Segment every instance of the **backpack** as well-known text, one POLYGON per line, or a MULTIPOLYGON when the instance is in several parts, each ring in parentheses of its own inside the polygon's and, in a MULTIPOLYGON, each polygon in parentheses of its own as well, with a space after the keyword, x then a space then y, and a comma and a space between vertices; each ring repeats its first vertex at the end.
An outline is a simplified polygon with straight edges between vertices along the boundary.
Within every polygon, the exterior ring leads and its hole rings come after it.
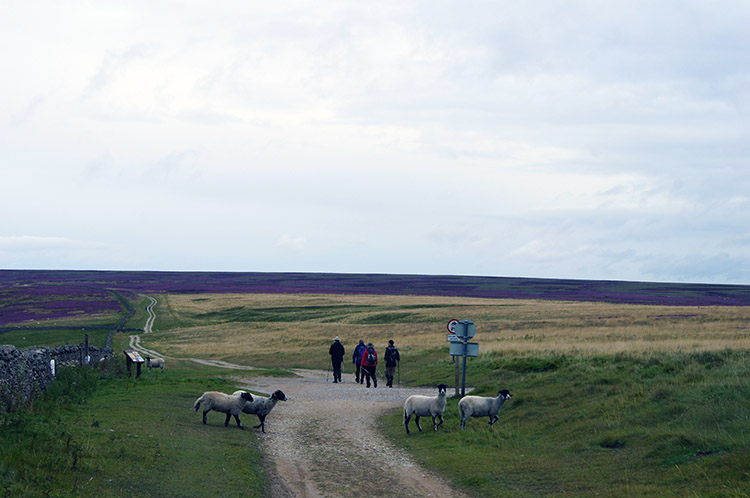
POLYGON ((386 349, 385 356, 386 365, 390 365, 394 366, 399 362, 398 352, 395 347, 390 346, 386 349))
POLYGON ((371 352, 369 349, 366 358, 366 362, 370 365, 375 365, 377 360, 373 349, 371 352))

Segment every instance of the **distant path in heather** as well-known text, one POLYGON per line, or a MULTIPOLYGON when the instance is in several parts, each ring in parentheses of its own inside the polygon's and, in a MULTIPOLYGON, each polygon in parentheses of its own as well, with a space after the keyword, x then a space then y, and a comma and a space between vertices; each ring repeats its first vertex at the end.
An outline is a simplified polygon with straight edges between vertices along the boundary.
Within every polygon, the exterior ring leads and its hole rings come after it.
MULTIPOLYGON (((145 347, 141 345, 141 339, 139 335, 130 335, 129 347, 139 352, 143 355, 154 358, 175 359, 185 360, 209 366, 213 366, 230 369, 247 370, 251 370, 256 369, 253 367, 234 364, 219 360, 211 360, 192 358, 181 358, 171 357, 145 347)), ((148 315, 147 321, 143 329, 145 335, 153 332, 153 325, 156 318, 156 314, 154 308, 158 303, 156 299, 151 296, 145 295, 150 301, 146 308, 148 315)))
MULTIPOLYGON (((297 377, 287 378, 266 377, 243 377, 238 374, 232 377, 241 387, 268 395, 279 388, 287 395, 288 401, 278 403, 266 420, 266 434, 256 430, 265 454, 269 456, 273 464, 269 470, 271 496, 275 498, 313 498, 324 497, 341 498, 371 496, 399 497, 404 496, 447 498, 451 497, 464 498, 463 494, 448 485, 444 480, 420 467, 405 451, 395 446, 376 430, 376 419, 387 411, 402 407, 406 398, 413 394, 436 394, 435 389, 419 388, 383 388, 368 388, 354 382, 349 373, 344 375, 344 382, 334 385, 326 371, 295 369, 297 377)), ((255 368, 221 361, 181 358, 198 363, 236 370, 251 370, 255 368)), ((130 347, 148 356, 176 359, 141 346, 139 335, 131 335, 130 347)), ((150 334, 155 320, 156 299, 148 296, 150 300, 144 334, 150 334)), ((245 426, 255 425, 257 421, 253 415, 245 415, 245 426)), ((423 418, 423 430, 432 432, 432 420, 423 418)))

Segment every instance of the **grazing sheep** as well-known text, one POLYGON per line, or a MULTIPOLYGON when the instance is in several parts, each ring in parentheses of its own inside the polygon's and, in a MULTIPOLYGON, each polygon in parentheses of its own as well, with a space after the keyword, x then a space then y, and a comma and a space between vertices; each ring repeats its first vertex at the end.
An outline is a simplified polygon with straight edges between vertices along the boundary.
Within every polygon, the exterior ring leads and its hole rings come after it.
POLYGON ((443 414, 446 407, 446 391, 447 387, 444 383, 437 386, 438 392, 438 396, 433 396, 413 395, 408 397, 404 404, 404 424, 407 434, 410 434, 409 423, 411 416, 415 414, 415 420, 418 430, 422 432, 419 420, 421 416, 431 416, 433 421, 435 431, 438 431, 438 426, 443 423, 443 414), (437 422, 438 418, 440 422, 437 422))
POLYGON ((253 396, 249 393, 245 391, 238 391, 232 395, 228 395, 220 392, 211 391, 205 393, 197 399, 194 405, 194 410, 197 412, 201 404, 204 403, 203 416, 203 423, 207 424, 206 416, 209 411, 214 410, 226 414, 225 427, 228 426, 231 416, 234 416, 239 428, 244 429, 238 416, 246 402, 253 402, 253 396))
POLYGON ((160 368, 163 373, 165 363, 163 358, 152 358, 148 355, 146 359, 146 364, 150 372, 152 367, 156 368, 160 368))
POLYGON ((503 405, 505 401, 511 398, 511 394, 508 390, 504 389, 499 391, 496 398, 473 396, 465 396, 459 402, 459 410, 461 419, 460 428, 465 429, 466 421, 471 417, 478 417, 489 416, 489 424, 491 428, 498 419, 497 413, 503 405))
POLYGON ((253 428, 261 428, 263 433, 265 433, 265 419, 266 417, 274 407, 278 401, 287 401, 286 395, 281 390, 277 390, 268 398, 262 398, 256 396, 253 402, 249 402, 245 404, 242 410, 245 414, 257 414, 260 424, 253 428))

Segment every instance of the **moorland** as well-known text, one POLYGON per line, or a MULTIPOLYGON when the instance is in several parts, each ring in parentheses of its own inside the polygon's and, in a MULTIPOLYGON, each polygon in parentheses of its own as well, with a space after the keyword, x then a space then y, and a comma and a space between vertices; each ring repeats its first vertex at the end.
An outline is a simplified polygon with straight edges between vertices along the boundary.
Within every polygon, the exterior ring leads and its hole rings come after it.
POLYGON ((141 337, 148 347, 174 359, 163 376, 148 374, 137 381, 124 375, 120 356, 98 374, 85 369, 65 373, 46 396, 18 413, 1 415, 4 434, 0 447, 0 475, 4 494, 46 496, 120 496, 156 488, 164 495, 204 496, 207 484, 228 495, 242 482, 247 496, 265 496, 268 476, 252 433, 243 434, 244 445, 229 433, 206 430, 183 408, 208 387, 229 392, 234 390, 230 374, 218 368, 199 366, 179 358, 218 359, 260 368, 264 375, 291 375, 294 367, 326 369, 331 338, 339 335, 348 347, 365 338, 380 348, 394 338, 404 358, 399 371, 402 386, 430 385, 453 380, 454 365, 447 351, 445 323, 452 318, 474 320, 481 356, 469 360, 467 382, 478 394, 492 396, 502 386, 514 392, 494 429, 477 422, 466 431, 458 431, 456 399, 449 400, 444 429, 405 438, 399 410, 386 414, 379 424, 382 433, 429 469, 450 477, 454 485, 473 496, 749 496, 750 488, 750 287, 737 286, 373 275, 163 273, 146 272, 42 272, 0 271, 0 343, 25 347, 80 342, 83 332, 101 346, 111 331, 115 353, 127 348, 129 334, 143 330, 149 294, 159 301, 154 333, 141 337), (221 452, 203 452, 207 444, 221 447, 221 452), (129 305, 136 311, 121 325, 129 305), (208 471, 222 468, 219 478, 208 471))

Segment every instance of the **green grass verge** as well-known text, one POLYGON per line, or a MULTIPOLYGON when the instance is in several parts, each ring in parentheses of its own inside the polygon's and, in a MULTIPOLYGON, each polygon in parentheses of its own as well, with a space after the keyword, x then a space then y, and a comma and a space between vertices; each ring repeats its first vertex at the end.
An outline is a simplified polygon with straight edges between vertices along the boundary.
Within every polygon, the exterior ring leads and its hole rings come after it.
MULTIPOLYGON (((458 400, 450 398, 443 426, 434 434, 431 420, 422 418, 424 433, 415 432, 406 437, 400 410, 381 419, 383 432, 396 444, 406 448, 417 460, 475 496, 511 497, 552 496, 750 496, 750 352, 724 351, 719 353, 620 355, 611 357, 519 356, 488 355, 470 362, 468 385, 478 385, 477 394, 493 397, 499 388, 508 388, 514 397, 504 405, 494 429, 488 426, 487 418, 470 420, 465 431, 459 430, 458 400)), ((413 376, 423 383, 444 383, 453 366, 437 363, 436 368, 414 369, 413 376)))
POLYGON ((11 344, 21 349, 26 349, 37 346, 55 347, 70 344, 76 345, 84 343, 86 334, 89 334, 89 344, 93 346, 105 347, 108 333, 117 326, 115 321, 110 328, 103 327, 95 330, 85 329, 77 327, 50 329, 24 329, 10 330, 3 333, 0 337, 0 343, 5 344, 11 344))
MULTIPOLYGON (((235 387, 208 371, 172 371, 161 374, 144 372, 139 379, 110 375, 95 369, 62 368, 51 389, 31 406, 15 413, 0 413, 0 496, 55 497, 81 496, 120 497, 139 495, 195 497, 212 496, 265 496, 266 480, 262 457, 253 430, 239 430, 234 424, 224 428, 224 414, 208 413, 208 426, 201 423, 201 413, 195 413, 192 408, 195 399, 206 390, 234 391, 235 387)), ((122 366, 119 360, 114 368, 121 374, 122 366)))

